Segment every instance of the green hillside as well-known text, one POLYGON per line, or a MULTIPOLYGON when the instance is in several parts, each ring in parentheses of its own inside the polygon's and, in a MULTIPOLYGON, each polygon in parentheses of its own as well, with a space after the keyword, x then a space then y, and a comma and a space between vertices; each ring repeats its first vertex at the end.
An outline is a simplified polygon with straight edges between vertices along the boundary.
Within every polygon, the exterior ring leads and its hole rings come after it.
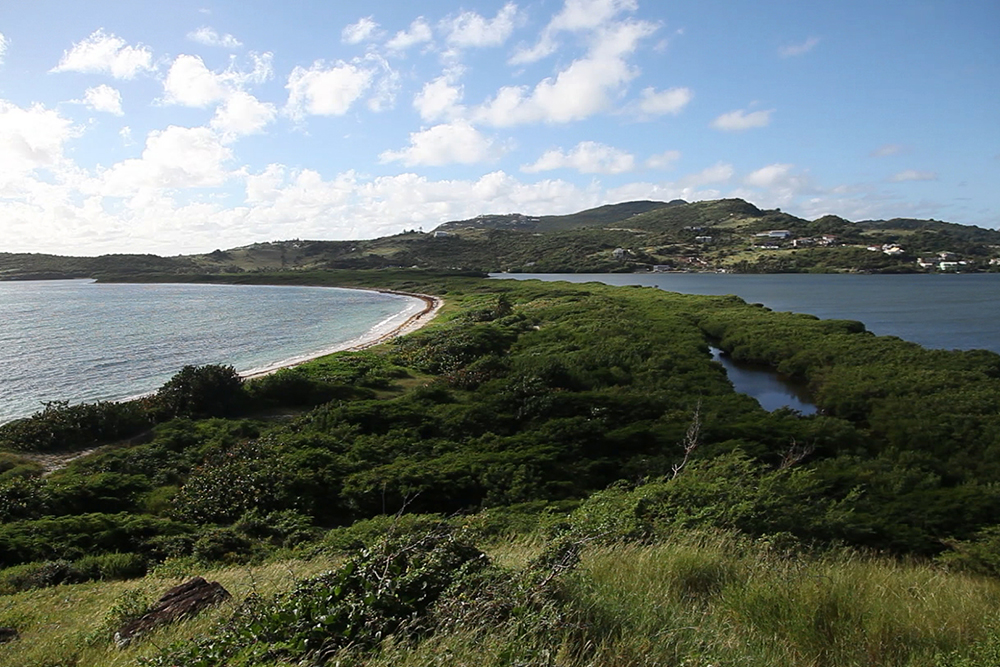
POLYGON ((763 210, 738 198, 701 202, 633 202, 604 206, 565 216, 486 215, 470 220, 445 223, 431 232, 411 231, 383 238, 348 241, 295 240, 260 243, 203 254, 164 258, 151 255, 110 255, 96 258, 0 253, 0 279, 74 278, 157 273, 229 273, 288 270, 411 268, 497 272, 602 272, 666 270, 753 273, 821 271, 862 272, 973 271, 1000 270, 1000 231, 929 220, 900 219, 854 223, 832 215, 809 221, 777 210, 763 210))

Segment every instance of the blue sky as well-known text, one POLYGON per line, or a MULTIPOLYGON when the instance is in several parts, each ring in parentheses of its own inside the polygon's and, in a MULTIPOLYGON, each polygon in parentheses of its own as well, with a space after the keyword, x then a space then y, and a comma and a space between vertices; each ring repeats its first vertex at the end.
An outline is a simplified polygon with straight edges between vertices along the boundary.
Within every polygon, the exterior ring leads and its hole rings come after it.
POLYGON ((194 253, 270 240, 372 238, 487 213, 559 214, 619 201, 737 197, 812 219, 831 212, 853 220, 898 217, 930 218, 1000 228, 1000 5, 995 0, 826 2, 685 0, 395 1, 139 1, 0 0, 0 251, 93 255, 113 252, 194 253))

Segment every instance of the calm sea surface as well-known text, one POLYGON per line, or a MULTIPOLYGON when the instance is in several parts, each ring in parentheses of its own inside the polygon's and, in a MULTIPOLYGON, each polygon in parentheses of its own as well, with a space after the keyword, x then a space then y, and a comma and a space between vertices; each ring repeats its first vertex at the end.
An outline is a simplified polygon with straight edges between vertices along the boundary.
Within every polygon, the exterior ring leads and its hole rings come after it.
POLYGON ((1000 353, 1000 274, 918 275, 844 275, 822 274, 740 275, 728 274, 679 274, 492 274, 498 278, 561 280, 576 282, 596 281, 614 285, 637 285, 654 286, 670 291, 693 294, 718 295, 734 294, 751 303, 762 303, 773 310, 809 313, 819 317, 859 320, 871 331, 879 335, 894 335, 930 348, 949 349, 987 349, 1000 353))
POLYGON ((65 281, 0 282, 0 423, 33 413, 51 400, 85 401, 116 400, 154 391, 186 364, 228 364, 243 372, 268 369, 392 328, 423 308, 423 302, 414 298, 363 291, 312 287, 152 284, 99 284, 84 280, 65 281))

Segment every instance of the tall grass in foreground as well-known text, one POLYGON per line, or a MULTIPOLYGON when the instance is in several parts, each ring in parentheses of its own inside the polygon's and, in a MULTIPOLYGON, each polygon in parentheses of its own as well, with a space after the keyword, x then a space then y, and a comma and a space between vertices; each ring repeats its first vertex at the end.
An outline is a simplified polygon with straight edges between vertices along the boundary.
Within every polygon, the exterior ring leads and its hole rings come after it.
POLYGON ((927 565, 902 563, 850 553, 813 559, 787 557, 754 544, 719 535, 689 538, 654 546, 619 546, 595 548, 585 555, 579 575, 572 581, 570 594, 585 620, 594 649, 588 665, 778 665, 819 667, 849 665, 938 665, 952 652, 967 653, 974 643, 996 635, 1000 597, 999 582, 944 573, 927 565))
MULTIPOLYGON (((442 624, 417 638, 403 634, 384 639, 374 650, 348 647, 325 657, 325 664, 379 666, 429 665, 612 667, 631 665, 806 667, 889 666, 995 667, 1000 661, 1000 581, 948 573, 925 564, 895 561, 848 552, 816 557, 783 554, 765 544, 724 534, 683 534, 656 545, 621 544, 588 546, 575 570, 563 574, 554 604, 491 618, 488 606, 463 618, 476 620, 457 625, 442 624)), ((134 598, 153 599, 177 580, 154 574, 137 581, 71 585, 0 597, 0 624, 17 623, 24 629, 21 640, 0 647, 0 665, 34 667, 62 665, 113 667, 130 665, 175 640, 211 634, 215 623, 233 613, 241 599, 254 592, 264 596, 293 588, 295 580, 333 566, 329 559, 202 572, 207 578, 220 580, 236 599, 203 616, 162 629, 123 650, 115 649, 104 634, 108 609, 134 598)), ((515 576, 543 546, 538 539, 522 538, 486 550, 515 576)), ((452 612, 480 604, 473 590, 446 601, 452 612)))

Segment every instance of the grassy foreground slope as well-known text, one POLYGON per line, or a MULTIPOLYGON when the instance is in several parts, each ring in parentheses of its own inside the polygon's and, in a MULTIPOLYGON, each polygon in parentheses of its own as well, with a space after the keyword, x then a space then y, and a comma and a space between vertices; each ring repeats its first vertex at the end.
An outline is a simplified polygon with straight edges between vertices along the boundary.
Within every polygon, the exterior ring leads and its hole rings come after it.
POLYGON ((386 288, 442 295, 447 305, 433 325, 375 350, 338 354, 244 384, 219 367, 185 368, 153 397, 128 404, 60 405, 0 428, 0 626, 16 627, 21 639, 0 646, 0 665, 133 664, 141 657, 155 665, 380 664, 590 664, 996 665, 1000 524, 1000 354, 930 351, 898 339, 872 336, 860 323, 769 311, 734 298, 680 295, 649 288, 490 280, 403 271, 211 276, 190 279, 304 283, 386 288), (220 579, 236 599, 202 617, 158 631, 121 651, 110 642, 115 623, 136 614, 172 584, 193 573, 220 579), (769 412, 734 390, 708 352, 710 341, 740 359, 768 364, 808 381, 822 413, 769 412), (43 475, 40 456, 95 449, 60 469, 43 475))

